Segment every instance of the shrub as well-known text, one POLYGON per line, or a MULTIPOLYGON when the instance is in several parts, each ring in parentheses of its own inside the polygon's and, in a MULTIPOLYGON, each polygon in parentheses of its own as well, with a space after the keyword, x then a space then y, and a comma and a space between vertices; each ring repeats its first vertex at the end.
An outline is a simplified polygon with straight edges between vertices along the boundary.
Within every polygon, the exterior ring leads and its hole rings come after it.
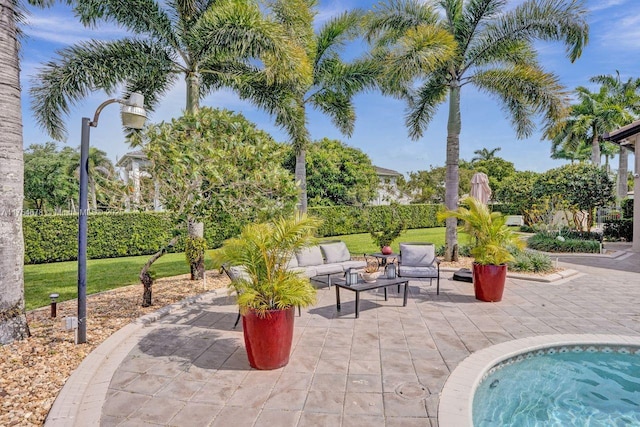
POLYGON ((623 240, 628 242, 632 241, 633 237, 633 219, 621 219, 619 220, 613 220, 605 223, 604 225, 603 234, 606 239, 612 241, 619 241, 623 240))
POLYGON ((633 218, 633 213, 634 199, 632 198, 628 198, 621 201, 621 205, 623 213, 623 218, 629 219, 633 218))
POLYGON ((538 233, 527 240, 527 246, 530 248, 547 252, 563 252, 600 253, 600 242, 596 240, 583 240, 567 238, 558 239, 556 234, 542 233, 538 233))
POLYGON ((565 239, 590 240, 596 240, 601 243, 603 239, 603 234, 600 232, 581 231, 569 229, 567 228, 563 228, 560 233, 565 239))
POLYGON ((514 261, 508 263, 508 268, 514 271, 525 272, 543 273, 553 271, 553 265, 549 256, 545 254, 529 251, 516 251, 514 254, 514 261))
MULTIPOLYGON (((464 257, 471 257, 471 253, 472 245, 462 244, 458 246, 458 255, 464 257)), ((446 246, 442 245, 436 248, 436 255, 439 256, 443 257, 445 254, 445 247, 446 246)))

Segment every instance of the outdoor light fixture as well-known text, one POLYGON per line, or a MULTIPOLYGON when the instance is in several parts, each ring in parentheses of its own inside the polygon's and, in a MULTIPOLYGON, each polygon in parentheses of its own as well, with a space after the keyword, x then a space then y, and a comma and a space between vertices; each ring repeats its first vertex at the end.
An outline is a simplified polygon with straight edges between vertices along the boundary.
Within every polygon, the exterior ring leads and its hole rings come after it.
POLYGON ((146 118, 146 112, 144 108, 144 95, 133 92, 128 99, 109 99, 98 106, 92 122, 89 118, 82 118, 81 141, 79 211, 78 240, 78 327, 76 337, 76 344, 86 343, 86 275, 87 241, 88 193, 88 162, 90 135, 90 127, 97 127, 100 113, 108 104, 121 103, 121 115, 123 126, 133 129, 141 129, 144 125, 146 118))
POLYGON ((51 318, 56 318, 57 316, 57 299, 60 295, 57 293, 51 293, 49 296, 51 304, 51 309, 50 314, 51 318))

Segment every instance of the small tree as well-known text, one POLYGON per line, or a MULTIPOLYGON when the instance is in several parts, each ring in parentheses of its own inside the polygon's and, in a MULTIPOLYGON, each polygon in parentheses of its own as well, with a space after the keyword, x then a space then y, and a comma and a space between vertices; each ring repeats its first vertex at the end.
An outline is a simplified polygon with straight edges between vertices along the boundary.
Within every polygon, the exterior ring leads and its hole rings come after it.
POLYGON ((507 177, 495 188, 494 197, 497 201, 510 204, 515 207, 523 214, 524 218, 525 224, 532 225, 537 221, 533 212, 533 208, 537 201, 532 195, 533 188, 537 179, 540 174, 530 171, 519 171, 507 177))
POLYGON ((532 192, 533 198, 540 199, 547 197, 554 199, 561 203, 563 202, 572 213, 574 226, 578 230, 583 229, 583 216, 586 211, 586 226, 589 231, 593 224, 593 215, 595 208, 605 206, 614 201, 614 183, 606 172, 600 167, 584 163, 567 165, 547 171, 537 180, 532 192))
MULTIPOLYGON (((325 138, 311 144, 306 148, 306 164, 307 194, 310 206, 360 205, 365 204, 376 197, 379 182, 375 169, 367 155, 359 149, 351 147, 337 140, 325 138)), ((295 148, 292 149, 285 163, 286 167, 292 172, 295 170, 296 162, 295 148)))
MULTIPOLYGON (((229 212, 240 221, 266 220, 275 216, 293 213, 297 194, 293 178, 280 164, 285 147, 277 143, 266 133, 257 129, 241 115, 225 110, 203 108, 194 114, 188 114, 171 122, 148 126, 140 136, 134 136, 134 144, 142 147, 152 164, 151 171, 159 185, 163 206, 174 213, 183 230, 186 224, 195 224, 219 210, 229 212)), ((191 239, 187 242, 188 255, 193 279, 202 278, 204 271, 204 242, 191 239)), ((140 273, 140 277, 148 293, 142 305, 151 304, 150 290, 153 280, 149 273, 150 265, 163 254, 165 247, 149 260, 140 273)))

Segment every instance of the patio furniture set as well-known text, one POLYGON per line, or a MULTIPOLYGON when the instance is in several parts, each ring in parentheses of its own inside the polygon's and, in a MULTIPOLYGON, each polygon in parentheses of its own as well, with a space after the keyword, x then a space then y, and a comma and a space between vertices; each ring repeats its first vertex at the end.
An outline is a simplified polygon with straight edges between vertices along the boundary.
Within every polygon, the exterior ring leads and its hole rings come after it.
MULTIPOLYGON (((407 304, 409 280, 426 278, 430 279, 430 285, 436 278, 436 292, 439 296, 440 272, 439 266, 440 262, 435 253, 435 245, 430 243, 400 243, 400 253, 387 255, 381 253, 365 254, 365 260, 351 260, 351 254, 343 241, 330 241, 306 248, 296 253, 289 261, 287 268, 306 276, 311 280, 329 286, 334 285, 336 292, 336 311, 341 312, 340 288, 355 293, 355 318, 359 317, 361 292, 383 288, 386 302, 387 300, 387 288, 391 286, 397 286, 399 293, 401 285, 404 285, 403 306, 407 304), (351 274, 365 267, 369 256, 375 259, 379 266, 385 268, 385 275, 372 282, 365 282, 362 277, 354 278, 351 274)), ((232 281, 240 279, 244 273, 242 267, 222 267, 232 281)))

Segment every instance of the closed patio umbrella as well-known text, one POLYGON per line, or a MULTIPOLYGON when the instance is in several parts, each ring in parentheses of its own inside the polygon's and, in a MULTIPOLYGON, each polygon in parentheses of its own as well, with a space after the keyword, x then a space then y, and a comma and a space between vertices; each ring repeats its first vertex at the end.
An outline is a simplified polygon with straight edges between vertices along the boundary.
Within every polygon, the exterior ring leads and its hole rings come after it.
POLYGON ((470 196, 473 197, 484 204, 488 204, 487 203, 491 196, 492 192, 489 186, 489 181, 486 173, 479 172, 474 174, 471 180, 471 185, 470 196))

